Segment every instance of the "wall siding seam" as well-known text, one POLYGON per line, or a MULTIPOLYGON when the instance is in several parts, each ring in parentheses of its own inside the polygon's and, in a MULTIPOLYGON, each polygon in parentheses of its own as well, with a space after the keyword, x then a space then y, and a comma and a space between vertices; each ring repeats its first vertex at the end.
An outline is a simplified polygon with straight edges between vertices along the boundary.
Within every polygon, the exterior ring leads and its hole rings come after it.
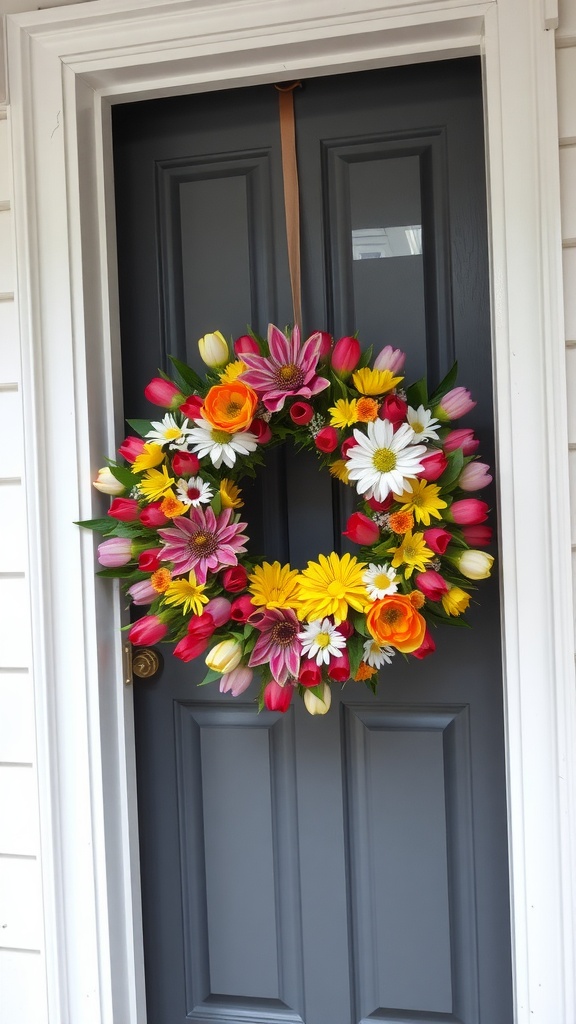
POLYGON ((566 36, 556 35, 555 41, 555 45, 556 49, 563 49, 572 47, 576 47, 576 36, 566 36))
POLYGON ((572 248, 576 248, 576 238, 568 238, 562 240, 562 249, 572 248))
POLYGON ((559 137, 559 147, 562 148, 576 146, 576 137, 574 136, 559 137))

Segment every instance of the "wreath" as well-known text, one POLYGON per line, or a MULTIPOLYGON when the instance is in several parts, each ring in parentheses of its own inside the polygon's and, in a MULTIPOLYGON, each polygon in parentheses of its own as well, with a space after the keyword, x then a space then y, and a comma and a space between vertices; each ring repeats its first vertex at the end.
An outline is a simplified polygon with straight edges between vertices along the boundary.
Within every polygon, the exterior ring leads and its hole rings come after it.
POLYGON ((430 396, 424 378, 404 389, 404 353, 388 345, 372 360, 372 349, 363 353, 357 337, 333 338, 317 331, 302 344, 298 327, 284 333, 271 324, 266 340, 252 333, 237 338, 231 349, 220 332, 204 335, 198 346, 207 370, 204 378, 175 358, 173 378, 162 373, 144 389, 148 401, 167 410, 159 421, 129 420, 133 432, 117 450, 121 458, 100 470, 94 487, 113 497, 106 517, 79 523, 105 535, 98 548, 99 576, 120 578, 132 604, 149 610, 128 628, 131 644, 175 643, 173 655, 186 662, 204 655, 208 672, 200 685, 218 680, 221 691, 239 697, 260 676, 259 707, 285 712, 297 691, 311 714, 324 714, 331 705, 331 686, 354 680, 377 692, 378 670, 391 664, 397 652, 422 660, 436 650, 429 626, 463 622, 475 581, 489 577, 494 557, 483 550, 491 541, 487 504, 471 495, 491 482, 488 466, 476 458, 478 443, 472 429, 452 426, 475 405, 468 390, 456 386, 456 365, 430 396), (358 554, 322 553, 303 570, 250 556, 240 481, 264 462, 264 450, 291 437, 298 448, 314 449, 332 476, 359 493, 357 509, 350 515, 344 535, 358 547, 358 554))

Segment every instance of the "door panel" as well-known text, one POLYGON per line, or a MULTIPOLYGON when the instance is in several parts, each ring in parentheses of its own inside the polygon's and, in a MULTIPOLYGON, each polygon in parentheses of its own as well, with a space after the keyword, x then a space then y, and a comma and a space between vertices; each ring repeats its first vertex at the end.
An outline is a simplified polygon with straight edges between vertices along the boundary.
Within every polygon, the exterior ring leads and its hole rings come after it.
MULTIPOLYGON (((436 656, 422 663, 399 657, 382 675, 377 699, 358 683, 334 690, 332 711, 321 720, 308 715, 299 700, 285 716, 255 710, 251 692, 236 700, 197 685, 203 666, 167 658, 161 681, 136 685, 134 693, 149 1024, 303 1021, 307 1024, 357 1024, 361 1021, 512 1024, 498 587, 489 580, 471 616, 473 630, 438 631, 436 656)), ((458 357, 461 382, 472 387, 479 404, 470 418, 489 461, 492 453, 490 350, 482 109, 479 61, 467 60, 310 80, 295 95, 301 192, 304 330, 329 329, 337 336, 359 330, 364 345, 393 343, 407 351, 410 379, 428 373, 433 385, 458 357)), ((270 319, 281 326, 291 319, 283 208, 277 93, 270 86, 127 105, 114 110, 121 310, 126 408, 135 417, 152 412, 140 395, 170 352, 201 370, 195 342, 209 329, 238 336, 248 322, 263 333, 270 319)), ((317 459, 287 450, 272 452, 247 504, 251 550, 301 566, 321 551, 344 549, 340 532, 354 494, 318 471, 317 459)))

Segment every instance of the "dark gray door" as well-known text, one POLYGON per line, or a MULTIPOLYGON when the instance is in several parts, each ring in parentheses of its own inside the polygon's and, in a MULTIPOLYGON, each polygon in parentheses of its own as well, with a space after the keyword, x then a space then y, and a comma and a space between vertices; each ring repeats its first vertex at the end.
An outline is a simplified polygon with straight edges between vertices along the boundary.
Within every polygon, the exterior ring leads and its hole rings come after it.
MULTIPOLYGON (((344 686, 326 718, 310 718, 298 700, 286 715, 256 712, 250 692, 236 701, 210 687, 196 689, 203 667, 168 658, 161 680, 134 686, 143 899, 149 1023, 354 1024, 361 1021, 512 1024, 511 981, 498 593, 496 581, 483 586, 470 618, 474 628, 436 631, 437 655, 423 662, 398 658, 382 675, 377 700, 360 683, 344 686)), ((492 447, 489 311, 482 108, 479 61, 469 60, 307 80, 295 95, 302 204, 304 330, 328 329, 337 336, 359 330, 363 343, 405 348, 412 379, 427 371, 434 384, 457 357, 461 382, 472 387, 479 403, 471 419, 489 461, 492 447)), ((141 390, 171 352, 197 366, 196 340, 208 330, 238 336, 248 322, 263 333, 269 320, 282 326, 291 319, 283 214, 276 90, 269 86, 116 107, 114 117, 125 401, 130 416, 150 415, 141 390)), ((298 566, 339 544, 344 507, 339 492, 314 461, 286 452, 269 461, 265 484, 253 496, 249 516, 254 548, 298 566)))

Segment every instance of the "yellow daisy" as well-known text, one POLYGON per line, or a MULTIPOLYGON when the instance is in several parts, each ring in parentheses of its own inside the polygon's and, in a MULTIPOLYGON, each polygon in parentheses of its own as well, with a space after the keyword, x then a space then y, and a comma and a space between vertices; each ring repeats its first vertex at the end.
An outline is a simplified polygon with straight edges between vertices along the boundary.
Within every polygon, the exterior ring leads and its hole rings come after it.
POLYGON ((301 618, 310 622, 323 619, 328 616, 333 615, 336 625, 346 619, 349 607, 362 612, 371 603, 362 577, 367 565, 346 552, 341 558, 333 551, 328 557, 322 554, 318 555, 318 562, 309 561, 307 567, 297 578, 300 587, 299 594, 298 613, 301 618))
POLYGON ((243 373, 248 369, 247 364, 242 360, 236 360, 229 363, 219 375, 221 383, 232 383, 243 373))
POLYGON ((227 478, 223 478, 220 482, 220 486, 219 490, 222 506, 224 508, 238 508, 243 507, 244 503, 240 498, 241 490, 234 482, 227 478))
POLYGON ((182 612, 185 616, 190 610, 196 615, 202 614, 202 605, 208 603, 208 598, 204 592, 204 585, 198 584, 195 572, 191 570, 188 575, 188 579, 184 578, 172 580, 165 592, 165 602, 170 605, 177 606, 182 605, 182 612))
POLYGON ((253 573, 249 577, 250 585, 248 589, 252 597, 252 603, 257 606, 262 606, 268 609, 285 608, 295 608, 298 604, 298 585, 297 581, 298 571, 291 569, 289 564, 281 566, 280 562, 276 561, 272 564, 265 562, 260 566, 256 566, 253 573))
POLYGON ((404 575, 407 580, 416 568, 419 571, 425 571, 428 562, 434 560, 434 554, 424 542, 424 533, 408 531, 404 536, 400 545, 389 552, 395 554, 391 562, 392 568, 397 568, 401 565, 405 565, 404 575))
POLYGON ((358 420, 357 413, 357 400, 349 400, 341 398, 336 401, 335 406, 329 408, 330 418, 330 424, 339 430, 355 424, 358 420))
POLYGON ((328 466, 329 472, 337 479, 347 484, 349 483, 349 472, 344 459, 338 459, 328 466))
POLYGON ((175 479, 168 475, 167 467, 164 464, 160 470, 152 469, 149 470, 139 484, 140 491, 147 500, 151 502, 163 498, 167 491, 170 491, 175 483, 175 479))
POLYGON ((425 479, 415 480, 410 481, 412 491, 404 491, 400 494, 394 494, 395 501, 403 502, 401 511, 413 512, 417 522, 429 527, 431 516, 437 519, 443 518, 438 510, 447 507, 447 503, 439 497, 440 487, 434 484, 429 484, 425 479))
POLYGON ((377 370, 364 367, 354 373, 352 378, 355 387, 361 394, 371 396, 384 394, 392 389, 403 380, 402 376, 396 376, 389 370, 377 370))
POLYGON ((132 472, 137 473, 142 472, 149 469, 154 468, 164 461, 165 456, 161 446, 153 442, 149 442, 144 445, 142 453, 135 458, 132 467, 132 472))

